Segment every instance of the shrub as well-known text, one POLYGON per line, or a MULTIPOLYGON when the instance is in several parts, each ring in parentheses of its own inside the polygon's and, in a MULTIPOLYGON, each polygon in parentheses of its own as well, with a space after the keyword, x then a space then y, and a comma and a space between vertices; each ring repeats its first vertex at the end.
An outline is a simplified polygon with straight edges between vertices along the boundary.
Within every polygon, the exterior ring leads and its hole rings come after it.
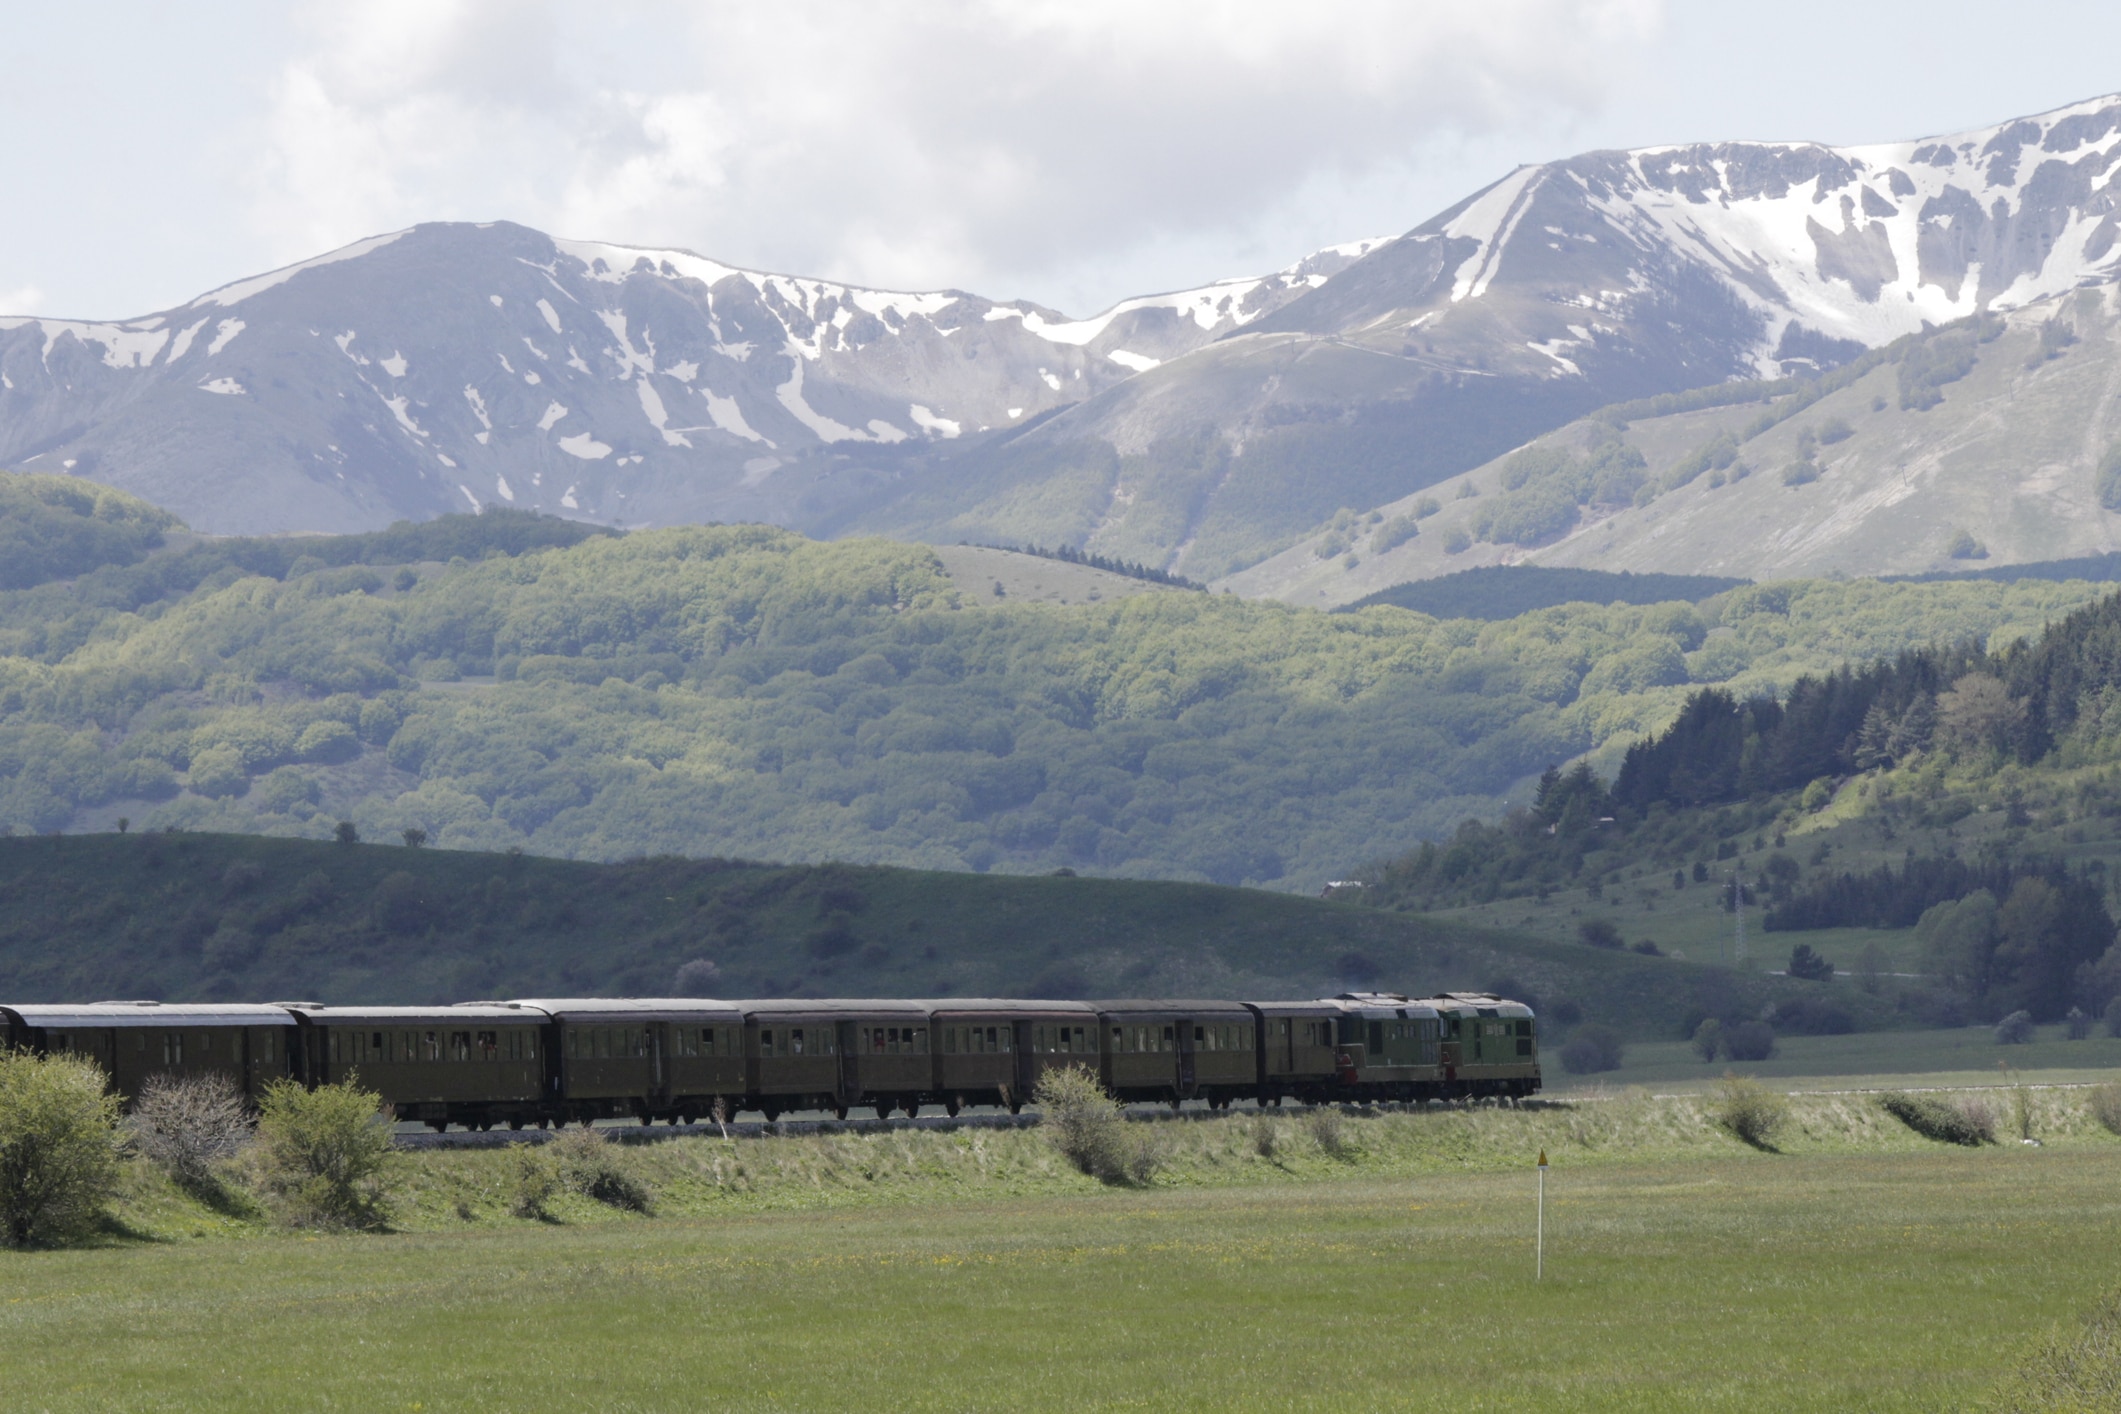
POLYGON ((222 745, 208 748, 191 757, 189 772, 190 787, 198 794, 214 798, 238 796, 248 791, 249 781, 242 753, 232 746, 222 745))
POLYGON ((1785 1096, 1752 1079, 1727 1074, 1709 1101, 1709 1113, 1716 1123, 1744 1142, 1757 1148, 1769 1147, 1773 1136, 1788 1119, 1788 1102, 1785 1096))
POLYGON ((1611 950, 1620 950, 1624 944, 1617 926, 1603 917, 1584 921, 1578 928, 1578 940, 1586 946, 1611 950))
POLYGON ((1775 1052, 1775 1033, 1771 1026, 1762 1021, 1755 1020, 1740 1023, 1728 1029, 1725 1034, 1725 1047, 1728 1058, 1735 1061, 1755 1062, 1770 1059, 1775 1052))
POLYGON ((1947 547, 1948 558, 1963 560, 1984 559, 1989 556, 1986 547, 1963 528, 1955 531, 1947 547))
POLYGON ((1309 1137, 1325 1155, 1336 1160, 1344 1160, 1352 1157, 1352 1149, 1348 1139, 1343 1114, 1337 1106, 1320 1105, 1312 1108, 1304 1116, 1304 1127, 1309 1137))
POLYGON ((1250 1135, 1254 1151, 1262 1159, 1272 1160, 1278 1151, 1280 1140, 1280 1128, 1276 1121, 1264 1113, 1254 1116, 1250 1135))
POLYGON ((674 994, 681 997, 712 997, 720 980, 719 965, 712 960, 702 957, 693 959, 683 964, 676 970, 673 986, 674 994))
POLYGON ((2072 1006, 2064 1018, 2067 1038, 2071 1040, 2085 1039, 2089 1035, 2091 1027, 2091 1018, 2080 1007, 2072 1006))
POLYGON ((1788 976, 1795 979, 1825 982, 1830 980, 1836 969, 1831 962, 1816 953, 1809 944, 1799 943, 1793 949, 1786 970, 1788 976))
POLYGON ((1439 513, 1441 509, 1440 503, 1433 497, 1423 497, 1414 504, 1411 513, 1416 520, 1424 519, 1439 513))
POLYGON ((392 1117, 382 1108, 380 1095, 360 1088, 357 1077, 351 1075, 342 1083, 309 1089, 292 1080, 274 1081, 261 1097, 257 1134, 265 1182, 287 1202, 289 1218, 297 1224, 367 1228, 383 1225, 400 1170, 391 1136, 392 1117))
POLYGON ((551 1142, 552 1160, 565 1187, 579 1194, 612 1207, 646 1214, 654 1212, 654 1194, 652 1188, 636 1174, 623 1147, 614 1144, 605 1133, 586 1127, 564 1132, 551 1142))
POLYGON ((1799 459, 1787 463, 1780 474, 1784 485, 1794 487, 1805 485, 1817 481, 1820 475, 1820 470, 1816 462, 1806 459, 1799 459))
POLYGON ((1972 1147, 1995 1142, 1995 1118, 1992 1108, 1984 1101, 1970 1097, 1954 1102, 1948 1102, 1929 1096, 1890 1092, 1879 1097, 1880 1107, 1915 1132, 1931 1140, 1972 1147))
POLYGON ((1372 536, 1370 548, 1372 554, 1383 554, 1417 537, 1419 533, 1415 516, 1402 515, 1384 523, 1372 536))
POLYGON ((95 1225, 114 1189, 118 1173, 118 1098, 105 1092, 105 1073, 91 1061, 67 1055, 39 1058, 24 1052, 0 1052, 0 1240, 17 1247, 57 1243, 79 1235, 95 1225))
POLYGON ((2110 1132, 2121 1137, 2121 1082, 2111 1082, 2093 1087, 2089 1096, 2091 1110, 2098 1122, 2110 1132))
POLYGON ((1995 1042, 2000 1045, 2012 1045, 2029 1043, 2033 1038, 2033 1023, 2030 1013, 2024 1009, 2007 1014, 1994 1028, 1995 1042))
POLYGON ((547 1151, 548 1145, 517 1144, 512 1151, 510 1180, 511 1196, 510 1210, 517 1217, 530 1220, 551 1221, 550 1203, 565 1190, 566 1184, 555 1155, 547 1151))
POLYGON ((1817 439, 1821 444, 1832 445, 1848 439, 1853 435, 1853 429, 1845 419, 1837 416, 1829 418, 1820 425, 1817 431, 1817 439))
POLYGON ((1454 527, 1445 533, 1442 546, 1447 555, 1457 555, 1470 548, 1472 541, 1467 531, 1461 527, 1454 527))
POLYGON ((2035 1411, 2089 1411, 2121 1408, 2121 1289, 2106 1293, 2080 1329, 2055 1332, 2040 1340, 1997 1389, 1979 1400, 1980 1407, 2004 1414, 2031 1414, 2035 1411))
POLYGON ((1049 1142, 1079 1171, 1107 1183, 1142 1182, 1155 1168, 1145 1143, 1128 1139, 1123 1108, 1106 1092, 1094 1074, 1085 1067, 1073 1066, 1044 1070, 1033 1097, 1041 1112, 1043 1129, 1049 1142))
POLYGON ((1618 1035, 1607 1028, 1593 1025, 1580 1028, 1562 1048, 1560 1058, 1564 1070, 1572 1074, 1600 1073, 1620 1068, 1623 1060, 1623 1045, 1618 1035))
POLYGON ((1698 1057, 1705 1063, 1713 1062, 1724 1049, 1723 1025, 1719 1019, 1711 1017, 1703 1020, 1693 1033, 1690 1044, 1698 1057))
POLYGON ((220 1164, 238 1154, 252 1139, 251 1119, 242 1093, 226 1075, 213 1072, 185 1077, 158 1075, 145 1082, 127 1121, 135 1147, 183 1189, 202 1196, 217 1196, 220 1188, 215 1171, 220 1164))

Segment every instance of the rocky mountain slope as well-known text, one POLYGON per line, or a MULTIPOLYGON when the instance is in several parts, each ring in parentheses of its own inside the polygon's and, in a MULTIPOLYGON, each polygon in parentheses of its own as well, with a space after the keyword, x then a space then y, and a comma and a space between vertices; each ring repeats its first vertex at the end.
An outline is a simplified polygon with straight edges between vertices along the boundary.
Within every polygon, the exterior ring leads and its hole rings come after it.
POLYGON ((784 470, 847 448, 904 456, 921 447, 1036 418, 1270 313, 1362 254, 1366 242, 1319 252, 1273 275, 1130 300, 1082 321, 1022 301, 1000 304, 958 291, 896 293, 737 269, 688 253, 565 240, 501 223, 420 225, 213 291, 180 308, 120 323, 0 318, 0 465, 89 475, 139 494, 206 531, 355 530, 489 504, 512 504, 626 524, 793 517, 793 492, 819 473, 784 470))
POLYGON ((1416 493, 1616 400, 1829 368, 1926 327, 2110 282, 2121 265, 2121 96, 1947 137, 1849 149, 1802 143, 1726 143, 1594 153, 1520 170, 1395 240, 1335 247, 1272 276, 1126 302, 1088 321, 957 292, 894 294, 737 270, 694 255, 554 240, 516 226, 422 226, 209 294, 181 309, 120 324, 0 320, 0 464, 91 472, 212 530, 343 529, 499 500, 629 524, 756 517, 827 535, 869 530, 914 538, 1060 542, 1206 579, 1252 567, 1331 517, 1416 493))
POLYGON ((1345 515, 1218 587, 1320 607, 1350 602, 1389 586, 1484 565, 1518 564, 1781 579, 1831 575, 1909 574, 2076 558, 2121 549, 2121 289, 2107 284, 1909 338, 1819 381, 1734 385, 1702 395, 1728 397, 1718 406, 1688 406, 1701 398, 1602 410, 1461 476, 1358 516, 1345 515))
POLYGON ((2120 266, 2121 98, 2106 98, 1964 134, 1870 147, 1734 143, 1595 153, 1520 171, 1367 256, 1313 292, 1187 356, 1104 391, 1003 446, 982 449, 863 524, 905 533, 1018 536, 1059 519, 1093 548, 1205 578, 1250 565, 1345 507, 1359 511, 1423 489, 1606 403, 1729 381, 1817 372, 1916 331, 1986 310, 2018 310, 2084 285, 2109 283, 2120 266))

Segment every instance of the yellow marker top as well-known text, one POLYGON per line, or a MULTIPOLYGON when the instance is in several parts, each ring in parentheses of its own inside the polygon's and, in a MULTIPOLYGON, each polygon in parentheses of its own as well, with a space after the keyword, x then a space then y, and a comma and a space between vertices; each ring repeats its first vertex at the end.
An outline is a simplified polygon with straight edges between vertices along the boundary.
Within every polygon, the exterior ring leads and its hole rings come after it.
POLYGON ((1537 1166, 1543 1169, 1549 1166, 1547 1156, 1542 1148, 1539 1155, 1537 1166))

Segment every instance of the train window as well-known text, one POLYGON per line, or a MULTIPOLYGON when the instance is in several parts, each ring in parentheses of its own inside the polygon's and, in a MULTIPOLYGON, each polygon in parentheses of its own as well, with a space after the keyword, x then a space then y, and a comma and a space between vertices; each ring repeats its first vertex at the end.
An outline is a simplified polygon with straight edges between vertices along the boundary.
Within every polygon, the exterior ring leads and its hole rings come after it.
POLYGON ((499 1060, 499 1035, 497 1031, 488 1030, 478 1032, 476 1039, 476 1050, 479 1059, 487 1061, 499 1060))
POLYGON ((805 1033, 803 1028, 792 1028, 789 1033, 789 1050, 791 1055, 800 1055, 804 1053, 805 1045, 805 1033))
POLYGON ((999 1050, 1004 1053, 1009 1053, 1013 1051, 1013 1027, 1005 1025, 999 1028, 999 1050))
POLYGON ((181 1066, 183 1062, 183 1049, 181 1033, 164 1033, 162 1040, 162 1061, 165 1066, 181 1066))
POLYGON ((470 1061, 473 1053, 473 1042, 472 1033, 468 1031, 455 1031, 450 1034, 450 1057, 452 1061, 470 1061))
POLYGON ((1176 1034, 1175 1027, 1167 1025, 1162 1028, 1162 1050, 1168 1052, 1176 1049, 1176 1034))
POLYGON ((761 1056, 770 1056, 774 1054, 775 1035, 771 1029, 763 1029, 759 1032, 760 1052, 761 1056))

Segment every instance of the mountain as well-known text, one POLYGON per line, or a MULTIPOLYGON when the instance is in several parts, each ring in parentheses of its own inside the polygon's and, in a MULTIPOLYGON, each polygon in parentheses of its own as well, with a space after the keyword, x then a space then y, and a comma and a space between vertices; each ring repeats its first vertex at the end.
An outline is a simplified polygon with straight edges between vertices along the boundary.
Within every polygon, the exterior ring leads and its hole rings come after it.
POLYGON ((419 226, 208 294, 180 309, 117 324, 0 320, 0 462, 92 474, 212 530, 357 529, 497 500, 631 525, 760 518, 816 534, 1060 543, 1205 579, 1255 566, 1332 517, 1417 493, 1609 404, 1739 380, 1819 373, 1929 327, 2110 283, 2121 264, 2121 96, 1965 133, 1870 147, 1734 142, 1599 152, 1521 169, 1396 239, 1334 247, 1273 275, 1125 302, 1090 320, 953 291, 904 295, 735 269, 695 255, 553 239, 517 226, 419 226))
POLYGON ((0 464, 93 477, 144 497, 207 532, 349 531, 502 503, 625 524, 791 519, 794 499, 847 448, 901 460, 924 446, 1035 418, 1264 316, 1349 264, 1368 242, 1321 251, 1273 275, 1128 300, 1083 321, 1023 301, 1000 304, 958 291, 898 293, 736 269, 692 254, 553 238, 516 225, 423 224, 207 293, 183 307, 119 323, 0 318, 0 464))
POLYGON ((1606 404, 1741 379, 1774 379, 1831 368, 1911 333, 1988 310, 2020 310, 2088 284, 2108 285, 2119 267, 2121 98, 2105 98, 1972 132, 1881 146, 1838 148, 1806 143, 1724 143, 1595 153, 1524 169, 1362 258, 1319 288, 1183 357, 1106 390, 1003 444, 970 449, 941 475, 851 522, 867 528, 946 539, 1069 534, 1098 550, 1208 579, 1252 565, 1345 508, 1361 511, 1422 490, 1606 404))
POLYGON ((1325 526, 1220 587, 1317 607, 1356 601, 1395 585, 1497 565, 1786 579, 1825 575, 1915 575, 2080 559, 2121 549, 2121 286, 2073 291, 1899 340, 1823 378, 1725 385, 1696 395, 1604 409, 1436 487, 1325 526))

